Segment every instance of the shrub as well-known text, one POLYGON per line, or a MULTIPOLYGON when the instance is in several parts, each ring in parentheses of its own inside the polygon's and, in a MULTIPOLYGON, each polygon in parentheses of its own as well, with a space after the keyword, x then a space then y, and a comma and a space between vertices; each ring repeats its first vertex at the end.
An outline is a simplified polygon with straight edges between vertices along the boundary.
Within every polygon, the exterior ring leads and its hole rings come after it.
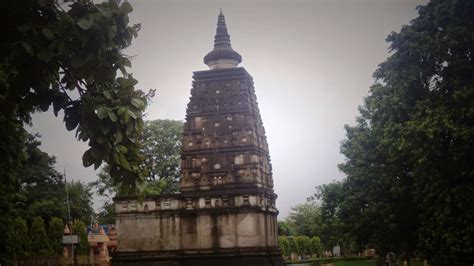
POLYGON ((35 217, 32 223, 30 236, 31 238, 31 250, 33 255, 49 255, 52 253, 46 233, 43 219, 40 217, 35 217))

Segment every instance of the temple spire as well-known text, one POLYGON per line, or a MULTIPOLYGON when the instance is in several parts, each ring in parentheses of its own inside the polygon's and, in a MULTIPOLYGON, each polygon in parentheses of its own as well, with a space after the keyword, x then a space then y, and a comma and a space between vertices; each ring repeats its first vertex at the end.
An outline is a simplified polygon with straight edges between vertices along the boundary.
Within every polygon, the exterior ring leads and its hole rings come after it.
POLYGON ((232 49, 230 39, 227 28, 224 15, 221 8, 218 17, 215 39, 214 37, 214 47, 212 51, 207 54, 204 58, 204 63, 208 65, 211 70, 216 69, 237 67, 237 66, 242 60, 241 55, 232 49))

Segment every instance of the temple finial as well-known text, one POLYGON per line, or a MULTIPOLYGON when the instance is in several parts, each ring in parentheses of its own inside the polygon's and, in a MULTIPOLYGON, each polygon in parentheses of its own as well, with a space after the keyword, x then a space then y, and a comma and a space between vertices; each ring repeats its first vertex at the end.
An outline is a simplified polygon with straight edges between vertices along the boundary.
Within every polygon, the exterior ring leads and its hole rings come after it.
POLYGON ((215 69, 236 67, 242 60, 242 56, 232 49, 230 40, 230 36, 228 32, 224 16, 221 8, 218 17, 215 39, 214 40, 214 49, 210 52, 204 57, 204 63, 208 65, 211 69, 215 69))

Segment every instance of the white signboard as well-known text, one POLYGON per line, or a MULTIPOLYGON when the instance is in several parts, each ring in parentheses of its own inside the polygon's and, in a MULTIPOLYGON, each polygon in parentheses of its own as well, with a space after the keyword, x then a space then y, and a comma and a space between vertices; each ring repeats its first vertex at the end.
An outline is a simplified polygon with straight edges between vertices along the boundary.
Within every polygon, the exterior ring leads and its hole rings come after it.
POLYGON ((63 244, 75 244, 79 243, 79 240, 78 235, 63 235, 63 244))
POLYGON ((340 257, 340 246, 337 245, 333 247, 333 256, 336 257, 340 257))

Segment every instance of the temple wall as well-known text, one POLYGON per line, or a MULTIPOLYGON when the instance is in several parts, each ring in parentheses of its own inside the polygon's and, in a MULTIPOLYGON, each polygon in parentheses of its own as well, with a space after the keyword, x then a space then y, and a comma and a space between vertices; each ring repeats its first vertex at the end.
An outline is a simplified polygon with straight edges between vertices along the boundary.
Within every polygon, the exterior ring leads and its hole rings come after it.
POLYGON ((248 206, 243 207, 244 202, 235 200, 239 207, 228 208, 223 212, 212 211, 217 207, 215 198, 212 202, 213 206, 206 208, 206 200, 196 199, 190 204, 188 199, 165 198, 157 200, 147 200, 140 204, 134 200, 116 201, 118 251, 125 252, 135 251, 180 250, 199 250, 223 248, 270 247, 276 246, 276 229, 273 225, 276 221, 276 213, 268 212, 268 208, 258 208, 258 196, 248 196, 248 206), (251 208, 243 212, 237 210, 240 208, 251 208), (190 205, 197 208, 185 208, 190 205))

